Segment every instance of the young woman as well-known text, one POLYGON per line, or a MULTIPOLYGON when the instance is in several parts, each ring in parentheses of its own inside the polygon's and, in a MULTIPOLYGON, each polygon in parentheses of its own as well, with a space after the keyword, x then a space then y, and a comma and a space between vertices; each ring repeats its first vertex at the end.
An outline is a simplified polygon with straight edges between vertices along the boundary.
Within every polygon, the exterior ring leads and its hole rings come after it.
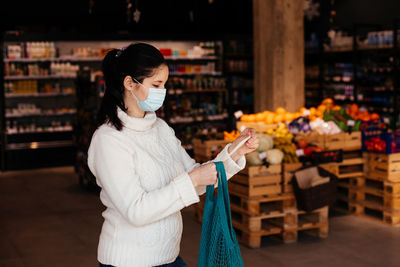
MULTIPOLYGON (((140 266, 187 266, 179 256, 181 235, 183 227, 180 210, 199 201, 199 195, 204 193, 207 185, 217 184, 217 174, 215 164, 210 162, 202 165, 195 162, 182 147, 173 130, 161 119, 156 117, 155 111, 162 106, 166 93, 165 84, 168 78, 168 67, 161 53, 153 46, 142 43, 133 44, 122 50, 111 50, 103 60, 103 70, 106 87, 105 93, 98 116, 98 127, 92 138, 88 153, 88 165, 101 188, 100 199, 107 209, 102 213, 104 221, 99 240, 98 253, 98 260, 101 266, 133 267, 140 266)), ((228 179, 245 167, 245 154, 258 148, 258 140, 253 129, 246 129, 239 138, 224 148, 214 160, 224 162, 228 179), (229 154, 248 134, 252 137, 232 155, 229 154)))

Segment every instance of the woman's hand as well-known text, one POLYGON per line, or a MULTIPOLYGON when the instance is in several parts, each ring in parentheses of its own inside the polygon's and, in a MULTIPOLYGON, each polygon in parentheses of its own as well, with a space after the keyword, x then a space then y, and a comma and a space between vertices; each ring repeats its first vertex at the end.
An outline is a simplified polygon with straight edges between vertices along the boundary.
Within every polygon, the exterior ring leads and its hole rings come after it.
POLYGON ((238 138, 233 141, 231 146, 229 147, 228 152, 229 153, 234 150, 235 147, 243 140, 248 136, 251 136, 249 140, 243 145, 232 155, 231 156, 234 161, 236 161, 242 156, 251 152, 252 152, 258 148, 259 144, 259 140, 257 136, 256 137, 255 129, 251 128, 246 128, 240 135, 238 138))
POLYGON ((217 175, 216 165, 213 163, 207 163, 196 168, 192 171, 189 174, 193 184, 195 187, 203 185, 212 185, 216 184, 218 180, 217 175))

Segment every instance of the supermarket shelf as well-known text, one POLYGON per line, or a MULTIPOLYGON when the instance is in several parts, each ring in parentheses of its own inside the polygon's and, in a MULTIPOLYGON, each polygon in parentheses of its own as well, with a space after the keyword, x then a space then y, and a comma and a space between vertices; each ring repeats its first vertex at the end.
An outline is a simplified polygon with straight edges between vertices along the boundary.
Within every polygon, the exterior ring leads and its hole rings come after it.
POLYGON ((8 136, 22 135, 27 134, 41 134, 62 133, 73 132, 73 129, 69 129, 71 130, 64 130, 44 131, 29 131, 25 132, 11 133, 7 133, 8 136))
POLYGON ((168 89, 168 94, 172 95, 174 94, 178 95, 188 93, 208 93, 227 92, 227 89, 222 88, 220 89, 215 88, 217 89, 168 89))
MULTIPOLYGON (((369 51, 384 50, 388 50, 393 49, 393 46, 391 45, 387 45, 383 46, 360 46, 356 49, 359 51, 369 51)), ((324 50, 324 53, 339 53, 352 52, 354 51, 352 47, 347 47, 345 48, 340 48, 328 49, 324 50)), ((308 51, 307 54, 309 54, 308 51)), ((310 54, 312 54, 311 52, 310 54)))
POLYGON ((76 77, 76 76, 58 75, 54 75, 42 76, 38 75, 34 76, 28 76, 21 75, 17 76, 4 76, 4 80, 37 80, 56 79, 75 79, 76 77))
POLYGON ((74 93, 34 93, 30 94, 5 94, 5 97, 8 98, 18 98, 33 97, 37 98, 46 97, 63 96, 72 96, 76 94, 74 93))
MULTIPOLYGON (((61 61, 82 62, 93 62, 102 61, 104 57, 89 57, 83 58, 68 56, 64 56, 66 57, 46 58, 31 58, 9 59, 4 59, 5 64, 6 63, 19 62, 48 62, 61 61)), ((188 60, 193 61, 200 60, 198 61, 205 60, 217 60, 218 58, 217 56, 213 56, 193 57, 185 57, 165 56, 167 57, 163 57, 167 60, 176 61, 183 60, 181 61, 188 60)))
POLYGON ((74 111, 70 111, 72 112, 66 112, 48 113, 41 113, 23 114, 6 114, 5 118, 16 118, 25 117, 42 116, 58 116, 69 115, 73 115, 77 113, 74 111))
POLYGON ((189 60, 193 61, 210 60, 216 60, 219 58, 216 56, 211 56, 193 57, 182 57, 168 56, 163 57, 167 60, 176 61, 180 60, 184 61, 189 60))
POLYGON ((37 149, 46 148, 67 147, 69 147, 73 146, 73 141, 71 140, 66 140, 62 141, 51 141, 39 142, 19 143, 8 144, 6 145, 6 149, 7 151, 16 150, 37 149))
POLYGON ((173 76, 194 76, 198 75, 213 76, 221 76, 222 74, 222 72, 218 72, 204 73, 182 73, 176 72, 172 72, 168 75, 173 76))
POLYGON ((214 115, 205 116, 187 117, 180 117, 170 118, 169 122, 172 124, 180 124, 197 122, 208 121, 214 121, 223 120, 229 117, 227 113, 224 114, 214 115))
POLYGON ((17 62, 15 63, 22 62, 47 62, 62 61, 81 62, 88 62, 92 61, 94 62, 103 60, 103 57, 89 57, 85 58, 67 57, 58 57, 56 58, 30 58, 10 59, 4 59, 5 64, 6 63, 10 63, 17 62))

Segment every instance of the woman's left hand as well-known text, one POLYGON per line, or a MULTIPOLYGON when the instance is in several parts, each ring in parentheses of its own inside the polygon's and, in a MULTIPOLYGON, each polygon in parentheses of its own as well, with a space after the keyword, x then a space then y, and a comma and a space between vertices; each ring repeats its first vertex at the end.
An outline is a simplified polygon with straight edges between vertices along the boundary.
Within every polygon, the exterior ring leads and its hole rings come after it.
POLYGON ((240 157, 251 152, 252 152, 258 148, 259 144, 259 140, 257 136, 256 135, 255 129, 251 128, 246 128, 240 135, 240 136, 233 141, 232 144, 228 150, 229 153, 243 140, 250 135, 251 136, 249 140, 236 151, 235 154, 239 157, 240 157))

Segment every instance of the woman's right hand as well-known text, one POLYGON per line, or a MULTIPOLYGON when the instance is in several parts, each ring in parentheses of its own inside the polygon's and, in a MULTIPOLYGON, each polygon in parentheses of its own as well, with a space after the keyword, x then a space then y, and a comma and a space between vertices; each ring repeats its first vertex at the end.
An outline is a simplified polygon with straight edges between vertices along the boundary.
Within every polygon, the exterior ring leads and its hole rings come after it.
POLYGON ((200 186, 212 185, 216 184, 218 180, 217 175, 216 165, 213 163, 207 163, 196 168, 189 173, 190 179, 191 177, 192 182, 195 187, 200 186))

